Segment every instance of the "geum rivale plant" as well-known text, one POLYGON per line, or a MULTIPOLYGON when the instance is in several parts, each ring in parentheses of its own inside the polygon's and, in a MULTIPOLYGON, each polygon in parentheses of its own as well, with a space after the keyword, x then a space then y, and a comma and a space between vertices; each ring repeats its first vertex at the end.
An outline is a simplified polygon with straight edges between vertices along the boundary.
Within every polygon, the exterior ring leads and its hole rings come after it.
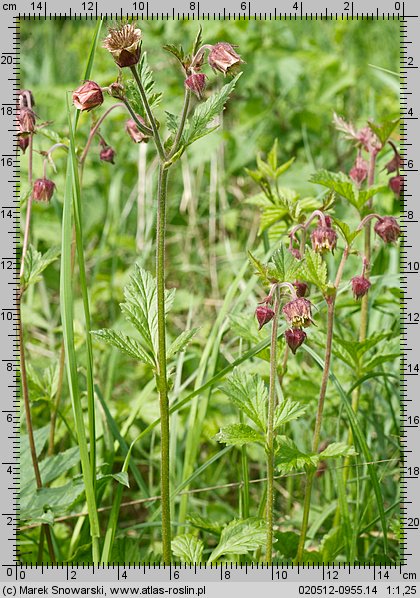
MULTIPOLYGON (((238 79, 239 73, 228 83, 204 100, 208 77, 203 71, 206 56, 208 64, 215 73, 226 75, 235 74, 242 60, 233 47, 224 41, 211 45, 202 45, 201 30, 194 41, 191 54, 187 54, 180 48, 170 45, 165 46, 166 50, 176 57, 184 73, 184 102, 180 117, 167 112, 167 127, 169 134, 165 140, 154 111, 163 96, 154 92, 154 83, 142 47, 142 32, 133 24, 126 24, 110 29, 103 45, 112 55, 119 70, 118 79, 106 89, 110 95, 120 101, 129 110, 131 118, 126 125, 127 132, 136 143, 153 139, 159 163, 158 174, 156 233, 156 257, 155 276, 151 275, 138 265, 134 268, 129 285, 125 288, 125 303, 121 306, 124 314, 137 332, 137 336, 126 336, 117 331, 107 329, 94 332, 95 336, 116 347, 128 355, 148 365, 154 371, 159 396, 161 439, 161 472, 162 558, 164 563, 171 563, 171 515, 170 510, 169 415, 168 378, 167 364, 176 353, 184 349, 195 333, 195 329, 184 331, 168 348, 166 340, 166 315, 171 306, 175 291, 165 289, 165 243, 167 202, 171 200, 168 191, 168 176, 171 168, 188 148, 196 141, 214 130, 212 122, 222 110, 238 79), (191 116, 194 95, 198 101, 191 116)), ((73 93, 74 104, 78 109, 87 111, 97 107, 103 103, 102 90, 94 81, 88 81, 73 93)), ((115 530, 115 517, 111 516, 113 524, 108 531, 102 556, 103 563, 108 560, 115 530)), ((118 501, 114 501, 114 516, 118 511, 118 501)), ((123 467, 127 471, 129 454, 123 467)))
MULTIPOLYGON (((275 225, 288 234, 288 243, 280 245, 266 264, 250 253, 250 260, 262 282, 270 288, 269 292, 254 312, 260 329, 271 324, 269 389, 260 378, 237 370, 222 388, 247 421, 223 427, 216 438, 222 443, 239 446, 257 442, 265 448, 267 477, 266 506, 266 546, 265 561, 271 563, 273 557, 274 493, 274 475, 276 470, 280 474, 303 469, 306 475, 302 525, 295 560, 300 563, 311 556, 304 551, 308 527, 313 483, 317 468, 331 458, 349 458, 356 454, 353 444, 353 433, 357 436, 357 446, 369 462, 372 458, 354 415, 358 404, 346 404, 351 427, 348 442, 322 443, 322 420, 331 369, 333 350, 335 312, 337 295, 350 286, 356 301, 366 301, 371 284, 368 274, 371 259, 370 222, 375 219, 374 231, 385 244, 396 243, 400 234, 399 224, 393 216, 381 216, 373 211, 372 199, 377 192, 387 190, 387 185, 374 185, 374 170, 378 153, 384 148, 398 121, 392 121, 379 125, 372 125, 353 135, 357 146, 356 162, 349 175, 319 171, 311 180, 331 188, 323 200, 323 206, 309 215, 304 212, 312 200, 300 201, 295 193, 277 186, 277 179, 290 166, 292 160, 278 168, 275 143, 266 163, 258 157, 258 171, 248 171, 263 191, 250 202, 262 208, 261 232, 275 225), (301 450, 289 436, 282 434, 282 426, 304 414, 302 406, 288 396, 287 383, 284 379, 288 359, 308 340, 307 331, 314 323, 314 305, 305 296, 311 286, 313 295, 323 298, 316 308, 326 307, 327 316, 325 325, 315 315, 317 327, 325 326, 325 338, 323 368, 310 453, 301 450), (360 222, 354 228, 325 212, 332 207, 337 194, 357 207, 360 222), (346 263, 350 256, 361 260, 360 275, 353 276, 349 282, 343 279, 346 263), (325 255, 338 254, 334 272, 328 270, 325 255), (365 253, 358 250, 356 243, 363 230, 369 242, 364 242, 365 253), (362 146, 371 154, 370 166, 361 158, 362 146), (282 356, 277 355, 281 334, 284 339, 282 356), (338 248, 338 230, 343 239, 343 248, 338 248), (367 178, 366 190, 360 187, 367 178)), ((404 179, 399 175, 400 159, 394 143, 390 142, 395 155, 386 167, 388 173, 397 170, 398 174, 389 181, 389 187, 399 197, 404 179)), ((365 353, 385 336, 372 337, 366 347, 364 341, 368 319, 362 304, 360 354, 365 353)), ((369 465, 375 495, 380 491, 375 471, 369 465)), ((392 354, 374 359, 375 363, 393 360, 396 354, 392 354)), ((243 338, 252 336, 239 326, 243 338)), ((341 346, 347 343, 338 337, 341 346)), ((355 345, 354 339, 346 345, 355 345)), ((377 495, 379 505, 382 499, 377 495)))

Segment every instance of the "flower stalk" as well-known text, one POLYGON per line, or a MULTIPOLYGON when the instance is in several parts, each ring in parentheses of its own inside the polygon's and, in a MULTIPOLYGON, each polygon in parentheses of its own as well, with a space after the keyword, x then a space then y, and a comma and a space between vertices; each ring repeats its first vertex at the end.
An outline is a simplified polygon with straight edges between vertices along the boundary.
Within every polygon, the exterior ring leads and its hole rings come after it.
MULTIPOLYGON (((348 257, 350 248, 346 245, 337 272, 334 285, 335 289, 335 293, 324 297, 327 303, 327 332, 323 372, 322 377, 315 424, 312 442, 312 452, 317 454, 319 447, 323 413, 331 363, 335 304, 336 295, 343 273, 345 264, 348 257)), ((303 515, 301 531, 295 562, 298 563, 302 562, 303 555, 308 527, 310 510, 313 481, 316 470, 315 468, 307 469, 303 510, 303 515)))
POLYGON ((274 500, 274 442, 275 438, 274 429, 274 417, 277 400, 276 393, 277 365, 277 340, 280 302, 279 297, 279 291, 277 288, 275 292, 274 312, 271 335, 270 354, 270 371, 269 392, 267 422, 266 450, 267 468, 267 487, 266 510, 266 523, 267 527, 266 548, 266 561, 270 566, 272 562, 273 538, 273 522, 274 500))

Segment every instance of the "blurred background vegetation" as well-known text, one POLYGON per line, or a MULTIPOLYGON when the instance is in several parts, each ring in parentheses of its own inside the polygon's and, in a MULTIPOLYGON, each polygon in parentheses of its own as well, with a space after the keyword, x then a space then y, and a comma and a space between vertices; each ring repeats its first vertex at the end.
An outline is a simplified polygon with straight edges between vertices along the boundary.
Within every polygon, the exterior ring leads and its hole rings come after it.
MULTIPOLYGON (((168 286, 178 288, 170 328, 179 332, 189 321, 202 329, 187 355, 177 362, 174 384, 179 396, 193 380, 205 347, 232 281, 246 262, 246 251, 263 244, 258 234, 259 212, 246 201, 259 191, 245 170, 254 168, 258 151, 266 155, 277 138, 280 164, 295 156, 295 163, 282 178, 282 185, 293 188, 303 197, 319 197, 324 190, 308 182, 311 173, 320 168, 349 172, 356 154, 350 143, 341 140, 332 123, 334 111, 361 128, 369 120, 391 119, 399 116, 399 25, 397 21, 268 22, 252 21, 202 21, 204 43, 228 42, 234 44, 245 62, 242 76, 225 111, 218 130, 193 146, 171 174, 168 221, 168 286)), ((123 326, 118 306, 129 271, 135 260, 151 271, 154 261, 155 152, 152 144, 135 146, 124 132, 126 114, 116 109, 101 127, 101 134, 116 151, 115 165, 99 162, 99 143, 94 142, 86 164, 83 185, 84 228, 93 328, 123 326)), ((47 124, 36 136, 35 147, 46 151, 54 141, 67 136, 67 103, 71 103, 71 91, 80 86, 95 25, 94 21, 21 21, 21 87, 33 90, 38 120, 47 124)), ((49 367, 56 376, 60 341, 58 264, 49 267, 37 289, 29 294, 23 311, 28 338, 36 428, 47 424, 55 385, 35 382, 49 367)), ((119 427, 132 415, 126 440, 130 440, 159 414, 153 386, 142 392, 152 373, 106 347, 95 343, 95 379, 119 427)), ((174 59, 161 48, 165 43, 180 44, 189 49, 197 32, 198 22, 151 21, 138 24, 144 32, 143 46, 156 79, 156 89, 165 95, 155 115, 165 128, 164 110, 177 114, 182 108, 183 76, 174 59)), ((398 399, 390 388, 373 381, 361 398, 369 442, 382 459, 398 458, 397 434, 398 399)), ((50 205, 34 205, 33 242, 41 252, 60 243, 66 152, 59 150, 53 156, 57 172, 47 171, 58 187, 50 205)), ((392 276, 397 270, 398 254, 396 248, 383 254, 378 247, 373 271, 391 275, 373 294, 375 305, 371 328, 397 330, 398 288, 392 276)), ((221 449, 213 439, 223 418, 233 417, 225 398, 214 388, 202 418, 195 467, 221 449)), ((191 497, 192 509, 225 522, 238 515, 236 490, 226 490, 191 497)), ((303 354, 290 362, 288 387, 290 394, 315 407, 318 379, 303 354)), ((120 542, 141 535, 143 545, 153 545, 155 524, 145 525, 151 511, 134 505, 121 511, 120 542)), ((247 268, 229 305, 229 312, 247 316, 254 329, 253 310, 263 291, 251 278, 252 268, 247 268)), ((154 495, 158 481, 158 443, 153 435, 138 446, 134 456, 154 495)), ((243 348, 236 333, 222 333, 217 349, 203 369, 203 379, 233 360, 243 348)), ((280 491, 278 510, 289 514, 286 529, 299 530, 301 481, 293 478, 280 491)), ((203 487, 237 480, 241 470, 229 454, 207 470, 196 483, 203 487)), ((73 444, 71 407, 65 388, 57 429, 57 451, 73 444)), ((116 80, 117 70, 107 51, 97 48, 92 78, 104 87, 116 80)), ((182 482, 188 413, 181 413, 174 427, 180 445, 173 456, 174 484, 182 482)), ((102 415, 98 417, 99 443, 103 444, 102 463, 112 462, 116 472, 121 467, 121 455, 112 455, 112 436, 102 415)), ((333 389, 326 410, 326 437, 342 436, 338 397, 333 389)), ((396 461, 380 470, 387 507, 397 500, 396 461)), ((314 497, 320 515, 335 497, 332 482, 325 475, 314 497)), ((95 113, 81 115, 77 141, 82 150, 95 113)), ((380 195, 380 213, 398 213, 399 207, 391 192, 380 195)), ((299 421, 291 429, 300 444, 309 445, 308 422, 299 421)), ((79 300, 75 314, 76 336, 83 364, 82 308, 79 300)), ((251 477, 264 475, 260 452, 251 450, 251 477)), ((354 211, 337 201, 334 212, 347 222, 355 221, 354 211)), ((338 360, 336 374, 351 386, 352 375, 338 360)), ((345 319, 356 310, 348 295, 340 304, 345 319)), ((55 527, 57 536, 67 540, 75 522, 55 527)), ((56 515, 81 511, 83 502, 56 509, 56 515)), ((209 93, 223 82, 207 68, 209 93)), ((268 364, 255 359, 249 367, 267 376, 268 364)), ((26 192, 26 157, 21 157, 22 191, 26 192)), ((42 176, 42 158, 35 156, 34 177, 42 176)), ((34 539, 28 531, 25 550, 30 559, 34 539)), ((384 155, 377 171, 386 183, 382 170, 388 158, 384 155)), ((348 332, 352 323, 344 320, 337 327, 348 332)), ((313 335, 314 343, 323 343, 322 330, 313 335)), ((134 484, 125 499, 139 497, 134 484)), ((82 539, 71 547, 82 555, 82 539)), ((252 489, 258 507, 260 488, 252 489)), ((353 275, 356 262, 350 263, 348 274, 353 275)), ((326 525, 323 518, 313 536, 326 525)), ((84 372, 82 367, 79 374, 83 388, 84 372)), ((107 97, 105 107, 115 102, 107 97)), ((106 492, 103 504, 111 499, 106 492)), ((398 558, 395 542, 393 558, 398 558)))

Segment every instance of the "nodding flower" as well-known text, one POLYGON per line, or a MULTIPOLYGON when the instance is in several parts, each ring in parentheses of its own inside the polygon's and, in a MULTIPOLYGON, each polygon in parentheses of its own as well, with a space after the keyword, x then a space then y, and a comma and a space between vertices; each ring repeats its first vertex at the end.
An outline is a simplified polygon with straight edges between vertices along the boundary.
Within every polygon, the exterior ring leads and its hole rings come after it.
POLYGON ((224 42, 219 42, 212 46, 208 58, 208 63, 214 71, 218 71, 224 74, 232 74, 236 71, 240 64, 244 62, 240 56, 234 49, 234 47, 228 43, 224 42))
POLYGON ((400 227, 397 221, 394 217, 390 216, 386 216, 382 217, 378 217, 378 220, 374 226, 374 230, 383 241, 387 243, 392 243, 397 241, 401 233, 400 227))
POLYGON ((352 288, 355 299, 360 299, 367 294, 369 289, 371 285, 370 281, 362 274, 361 276, 356 276, 351 279, 352 288))
POLYGON ((293 354, 295 354, 297 350, 303 343, 307 337, 306 333, 300 328, 293 328, 285 331, 284 335, 287 343, 293 354))
POLYGON ((309 326, 312 322, 312 318, 311 309, 312 305, 310 301, 302 297, 297 297, 284 305, 282 310, 289 324, 294 328, 300 328, 309 326))
POLYGON ((269 307, 266 305, 261 305, 256 308, 255 314, 259 325, 259 330, 273 318, 275 314, 274 310, 269 307))
POLYGON ((34 183, 33 188, 33 200, 41 202, 49 202, 51 199, 55 189, 55 185, 54 182, 46 178, 37 179, 34 183))
POLYGON ((329 251, 333 253, 337 243, 338 236, 336 232, 332 227, 331 218, 327 216, 324 217, 325 225, 320 218, 319 219, 318 225, 311 234, 311 238, 312 248, 318 253, 325 253, 329 251))
POLYGON ((73 103, 76 108, 82 111, 89 111, 99 106, 103 103, 103 95, 101 87, 97 83, 93 81, 86 81, 85 83, 74 91, 72 96, 73 98, 73 103))

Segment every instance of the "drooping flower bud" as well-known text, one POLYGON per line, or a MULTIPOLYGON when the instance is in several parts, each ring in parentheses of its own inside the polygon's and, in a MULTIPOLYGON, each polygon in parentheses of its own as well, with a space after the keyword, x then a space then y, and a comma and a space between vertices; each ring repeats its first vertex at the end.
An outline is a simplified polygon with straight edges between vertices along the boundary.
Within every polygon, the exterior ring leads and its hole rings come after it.
POLYGON ((311 306, 311 302, 307 300, 302 297, 299 297, 287 303, 283 306, 282 310, 289 324, 294 328, 300 328, 309 326, 312 322, 311 306))
POLYGON ((100 153, 100 160, 114 164, 115 151, 114 151, 112 147, 108 146, 104 146, 100 153))
POLYGON ((198 99, 202 100, 202 95, 205 88, 206 82, 206 75, 201 73, 193 73, 186 79, 184 83, 185 87, 191 91, 196 95, 198 99))
POLYGON ((34 133, 35 129, 36 120, 35 113, 29 108, 21 108, 18 112, 17 118, 19 126, 19 132, 23 135, 28 135, 34 133))
POLYGON ((359 299, 366 295, 371 285, 370 281, 362 275, 360 276, 356 276, 351 279, 352 288, 355 299, 359 299))
POLYGON ((293 285, 296 290, 296 295, 299 297, 305 297, 309 290, 308 285, 306 282, 296 280, 293 284, 293 285))
POLYGON ((337 243, 338 236, 336 232, 332 227, 331 217, 325 216, 325 227, 322 223, 320 218, 317 228, 315 228, 311 234, 311 239, 312 247, 316 252, 321 253, 325 253, 331 250, 333 253, 337 243))
POLYGON ((287 343, 293 354, 295 354, 298 348, 302 345, 305 340, 307 336, 303 330, 299 328, 293 328, 285 331, 284 335, 287 343))
POLYGON ((255 314, 259 325, 259 330, 273 318, 275 314, 274 310, 269 307, 266 305, 261 305, 256 308, 255 314))
POLYGON ((368 164, 363 158, 360 153, 356 158, 355 163, 349 173, 350 177, 359 187, 367 177, 368 171, 368 164))
POLYGON ((109 29, 109 33, 103 43, 103 47, 111 53, 117 65, 122 68, 134 66, 138 63, 140 56, 140 44, 142 36, 142 31, 132 24, 125 24, 123 26, 109 29))
POLYGON ((50 201, 54 192, 55 186, 54 182, 45 178, 38 179, 34 182, 33 189, 33 198, 35 201, 46 202, 50 201))
POLYGON ((394 217, 390 216, 384 216, 386 217, 379 218, 374 227, 374 231, 379 235, 384 242, 389 243, 396 242, 400 235, 400 227, 397 221, 394 217))
POLYGON ((403 189, 404 179, 403 175, 398 175, 393 177, 389 180, 389 186, 390 188, 394 193, 399 198, 403 189))
POLYGON ((221 72, 225 75, 234 73, 234 72, 240 64, 244 62, 229 43, 223 42, 219 42, 212 47, 208 57, 208 62, 213 70, 221 72))
POLYGON ((121 83, 117 82, 113 82, 108 88, 108 92, 110 96, 115 98, 117 99, 124 100, 125 98, 125 94, 124 87, 121 83))
POLYGON ((399 170, 402 164, 401 156, 400 155, 396 149, 394 149, 394 155, 392 159, 387 163, 385 167, 387 171, 388 174, 399 170))
POLYGON ((73 103, 76 108, 82 111, 89 111, 99 106, 103 103, 103 94, 100 86, 96 82, 92 81, 86 81, 85 83, 74 91, 72 95, 73 99, 73 103))
MULTIPOLYGON (((125 128, 127 132, 131 138, 135 143, 145 142, 146 144, 149 140, 149 137, 139 130, 136 123, 133 119, 126 120, 125 128)), ((146 127, 146 124, 144 120, 141 116, 137 115, 137 118, 142 125, 143 123, 146 127)))
POLYGON ((23 154, 26 150, 29 145, 29 136, 25 135, 20 135, 19 137, 19 141, 18 141, 20 149, 21 149, 23 154))

